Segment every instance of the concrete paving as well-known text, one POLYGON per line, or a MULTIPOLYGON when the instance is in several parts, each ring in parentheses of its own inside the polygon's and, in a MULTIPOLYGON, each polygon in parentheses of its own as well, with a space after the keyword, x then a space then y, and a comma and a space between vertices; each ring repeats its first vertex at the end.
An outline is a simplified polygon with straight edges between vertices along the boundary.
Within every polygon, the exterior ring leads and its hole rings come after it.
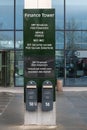
POLYGON ((70 92, 57 93, 57 125, 61 127, 60 128, 59 130, 87 130, 87 92, 74 92, 74 91, 72 92, 68 91, 70 92))
MULTIPOLYGON (((23 96, 23 92, 21 88, 20 89, 18 88, 19 91, 15 91, 15 92, 11 90, 12 91, 7 91, 7 87, 5 92, 5 88, 3 93, 3 87, 2 90, 0 93, 0 126, 0 130, 34 130, 49 130, 47 129, 56 130, 87 130, 87 91, 70 91, 56 92, 56 105, 57 109, 56 110, 57 124, 57 128, 51 127, 46 127, 42 126, 42 128, 38 126, 34 128, 34 126, 24 126, 24 109, 23 96)), ((9 88, 8 90, 10 90, 9 88)))

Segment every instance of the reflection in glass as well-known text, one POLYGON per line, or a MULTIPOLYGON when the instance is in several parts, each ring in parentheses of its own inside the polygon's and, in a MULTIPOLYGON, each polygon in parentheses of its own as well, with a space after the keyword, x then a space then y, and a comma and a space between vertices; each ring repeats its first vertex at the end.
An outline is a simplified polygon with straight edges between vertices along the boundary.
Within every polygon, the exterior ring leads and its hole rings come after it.
POLYGON ((13 31, 0 31, 0 50, 3 49, 14 49, 14 43, 13 38, 14 40, 13 35, 13 31))
POLYGON ((23 51, 16 51, 15 56, 16 59, 15 64, 15 85, 18 86, 23 86, 24 84, 23 70, 24 63, 23 60, 23 51))
POLYGON ((16 0, 16 29, 23 29, 23 12, 24 4, 24 0, 16 0))
POLYGON ((57 31, 56 34, 56 49, 64 49, 64 32, 62 31, 57 31))
POLYGON ((52 0, 52 7, 55 8, 55 12, 56 16, 55 15, 56 19, 55 18, 56 21, 56 29, 64 29, 64 0, 52 0))
POLYGON ((87 51, 80 51, 78 50, 74 51, 76 50, 70 51, 72 50, 67 50, 66 53, 66 78, 65 82, 66 80, 66 85, 75 85, 73 86, 78 85, 87 85, 87 51))
POLYGON ((59 78, 63 78, 64 76, 64 52, 62 51, 56 51, 56 77, 59 78))
POLYGON ((87 32, 85 31, 66 31, 66 48, 69 49, 76 49, 74 50, 81 49, 87 49, 87 32))
POLYGON ((76 0, 78 1, 74 0, 66 0, 66 27, 67 29, 71 29, 75 30, 78 29, 76 30, 81 29, 87 29, 87 12, 86 14, 87 10, 87 0, 76 0))
POLYGON ((0 29, 13 29, 14 25, 14 0, 1 0, 0 3, 0 29))
POLYGON ((23 49, 23 32, 21 31, 16 31, 16 49, 23 49))

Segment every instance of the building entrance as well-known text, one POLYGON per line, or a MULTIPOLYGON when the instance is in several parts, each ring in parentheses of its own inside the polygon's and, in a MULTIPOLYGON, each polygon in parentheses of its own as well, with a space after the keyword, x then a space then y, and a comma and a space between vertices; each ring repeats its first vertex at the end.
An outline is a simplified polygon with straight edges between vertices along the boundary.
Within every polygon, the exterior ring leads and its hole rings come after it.
MULTIPOLYGON (((11 80, 11 67, 12 69, 10 62, 10 53, 12 52, 8 51, 0 51, 0 86, 10 86, 11 80)), ((13 77, 12 76, 12 78, 13 78, 13 77)))

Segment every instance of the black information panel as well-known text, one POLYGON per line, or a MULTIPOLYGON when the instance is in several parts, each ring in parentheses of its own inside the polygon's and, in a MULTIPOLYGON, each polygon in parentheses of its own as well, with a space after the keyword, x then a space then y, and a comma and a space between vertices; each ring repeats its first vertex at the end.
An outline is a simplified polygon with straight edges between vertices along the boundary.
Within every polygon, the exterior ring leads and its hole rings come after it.
POLYGON ((33 56, 28 56, 30 57, 25 57, 25 75, 28 79, 28 77, 31 78, 32 77, 33 78, 37 78, 50 77, 54 77, 55 76, 54 73, 54 57, 50 56, 35 56, 37 57, 33 56))
POLYGON ((43 82, 42 91, 42 110, 45 111, 49 111, 53 109, 53 86, 51 82, 49 81, 45 81, 43 82))
POLYGON ((35 111, 37 108, 37 85, 35 81, 30 81, 27 83, 26 90, 26 110, 31 111, 35 111))
MULTIPOLYGON (((48 80, 52 82, 54 90, 55 90, 55 54, 55 10, 53 9, 24 9, 24 13, 23 18, 24 16, 24 61, 24 77, 25 87, 29 80, 33 80, 37 83, 38 93, 38 102, 42 102, 42 85, 45 80, 48 80)), ((24 97, 26 97, 26 86, 25 89, 25 93, 24 97)), ((53 91, 54 95, 54 101, 55 99, 55 91, 53 91)))

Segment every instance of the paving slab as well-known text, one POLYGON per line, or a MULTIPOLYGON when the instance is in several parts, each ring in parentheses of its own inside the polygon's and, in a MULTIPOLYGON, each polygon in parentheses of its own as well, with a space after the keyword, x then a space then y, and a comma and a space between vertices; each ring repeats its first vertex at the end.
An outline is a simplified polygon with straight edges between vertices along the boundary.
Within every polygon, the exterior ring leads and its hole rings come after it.
POLYGON ((38 126, 36 127, 37 126, 30 127, 32 126, 24 126, 24 104, 23 100, 24 96, 23 93, 14 93, 10 92, 4 93, 0 92, 0 97, 5 97, 3 98, 0 99, 4 99, 0 103, 1 109, 4 109, 4 104, 8 104, 8 105, 5 110, 3 114, 0 115, 0 130, 42 130, 49 130, 47 129, 54 130, 87 130, 87 102, 86 98, 87 96, 87 92, 83 92, 79 91, 80 92, 69 91, 65 91, 63 92, 56 92, 56 108, 57 126, 56 128, 46 127, 42 127, 42 128, 38 126), (8 99, 10 100, 4 100, 5 98, 6 94, 8 99), (5 102, 4 103, 2 105, 2 102, 5 102))

